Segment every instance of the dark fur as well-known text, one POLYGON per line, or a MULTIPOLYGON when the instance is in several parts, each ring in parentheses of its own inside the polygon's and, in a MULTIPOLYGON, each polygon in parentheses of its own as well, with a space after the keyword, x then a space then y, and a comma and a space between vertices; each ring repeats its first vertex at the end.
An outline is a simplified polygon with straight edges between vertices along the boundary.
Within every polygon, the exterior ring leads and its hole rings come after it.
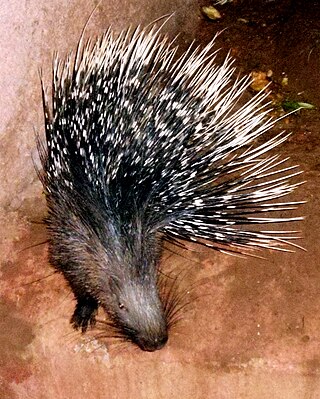
POLYGON ((85 332, 89 324, 94 324, 98 306, 102 306, 109 316, 115 326, 128 339, 139 345, 142 349, 151 351, 162 347, 168 339, 167 319, 157 289, 158 274, 157 270, 161 252, 160 238, 146 227, 140 215, 135 211, 133 219, 122 220, 122 215, 117 214, 108 201, 97 196, 85 179, 75 172, 73 178, 76 185, 71 191, 62 181, 56 181, 56 187, 49 185, 53 193, 47 193, 47 199, 49 214, 46 220, 50 234, 49 245, 50 263, 64 274, 77 300, 77 304, 72 319, 73 326, 85 332))

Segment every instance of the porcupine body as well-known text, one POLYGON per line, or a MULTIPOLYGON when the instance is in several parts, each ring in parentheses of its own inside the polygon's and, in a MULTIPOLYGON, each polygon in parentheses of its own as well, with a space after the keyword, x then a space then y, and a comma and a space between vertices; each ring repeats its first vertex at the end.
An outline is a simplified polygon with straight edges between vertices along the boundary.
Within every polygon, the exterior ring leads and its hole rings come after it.
POLYGON ((53 68, 52 101, 50 105, 43 90, 46 140, 38 143, 43 170, 40 174, 48 205, 49 258, 52 265, 65 276, 78 302, 72 318, 73 326, 85 331, 89 324, 93 324, 98 306, 103 307, 116 329, 124 338, 137 344, 141 349, 151 351, 161 348, 167 341, 171 305, 161 301, 158 288, 159 265, 163 239, 174 243, 178 240, 198 242, 221 251, 240 252, 253 248, 281 248, 290 245, 294 236, 287 232, 251 231, 251 225, 297 220, 268 217, 268 212, 295 209, 295 203, 273 201, 291 192, 297 186, 290 181, 297 172, 283 166, 278 157, 265 154, 286 139, 281 134, 259 146, 252 143, 273 125, 261 103, 265 95, 258 95, 242 107, 234 107, 249 83, 248 78, 234 80, 232 62, 228 57, 221 66, 215 66, 212 41, 202 51, 190 49, 179 58, 175 57, 176 48, 154 29, 127 31, 114 38, 110 30, 100 37, 84 45, 80 42, 75 56, 70 55, 64 62, 55 57, 53 68))

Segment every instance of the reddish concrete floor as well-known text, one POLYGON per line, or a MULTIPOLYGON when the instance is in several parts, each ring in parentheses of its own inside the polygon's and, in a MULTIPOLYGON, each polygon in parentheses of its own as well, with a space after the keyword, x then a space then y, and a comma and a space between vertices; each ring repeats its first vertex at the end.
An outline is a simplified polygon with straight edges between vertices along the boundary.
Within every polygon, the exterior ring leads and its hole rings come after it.
MULTIPOLYGON (((294 195, 294 199, 308 199, 301 211, 307 216, 306 221, 297 225, 305 238, 300 242, 307 250, 292 254, 264 253, 266 259, 244 259, 231 257, 194 246, 189 251, 165 252, 163 259, 163 270, 186 271, 180 282, 181 291, 189 291, 190 303, 182 319, 172 331, 166 348, 153 353, 143 352, 132 345, 96 339, 94 331, 82 336, 72 330, 68 322, 74 306, 72 295, 61 276, 54 274, 48 263, 46 245, 36 245, 46 240, 45 228, 39 222, 45 213, 45 203, 30 160, 34 147, 32 125, 41 128, 40 97, 36 89, 39 60, 48 66, 51 50, 58 48, 66 49, 74 43, 85 19, 84 2, 53 2, 53 7, 32 1, 22 9, 19 3, 13 1, 1 15, 1 48, 6 56, 0 63, 0 70, 8 76, 1 86, 3 105, 0 149, 1 155, 0 268, 0 395, 1 399, 146 398, 278 399, 315 399, 320 397, 320 249, 318 243, 320 228, 319 118, 318 111, 303 112, 291 118, 286 127, 294 133, 281 150, 284 156, 290 155, 293 163, 300 163, 307 183, 294 195), (52 19, 59 20, 60 33, 50 38, 55 29, 52 19), (65 40, 66 27, 73 19, 72 34, 65 40), (11 55, 17 49, 17 56, 11 55)), ((237 29, 236 18, 242 15, 239 3, 223 7, 224 21, 231 29, 227 45, 239 56, 237 62, 248 73, 254 57, 261 60, 257 68, 269 67, 279 74, 284 70, 289 77, 290 95, 294 97, 305 88, 302 99, 319 105, 319 76, 314 76, 314 67, 319 65, 319 50, 316 40, 303 34, 299 40, 290 40, 292 58, 282 39, 276 40, 280 30, 273 30, 275 37, 267 41, 266 47, 257 44, 263 37, 259 23, 264 20, 263 8, 246 11, 245 17, 254 19, 253 28, 237 29), (270 56, 262 59, 251 51, 245 53, 243 44, 249 36, 262 55, 268 49, 270 56), (280 49, 288 51, 279 66, 280 49)), ((188 19, 187 5, 182 3, 177 16, 169 30, 173 33, 180 27, 187 34, 180 40, 188 42, 193 34, 202 38, 223 27, 223 21, 217 26, 193 17, 194 30, 180 22, 188 19)), ((315 32, 316 28, 312 24, 312 8, 309 14, 303 14, 299 8, 285 22, 286 36, 291 39, 290 21, 297 27, 307 26, 306 31, 315 32)), ((132 2, 125 8, 126 16, 110 9, 109 17, 120 27, 125 19, 139 20, 138 5, 132 2)), ((166 9, 162 2, 155 16, 155 6, 145 5, 144 22, 176 8, 172 2, 166 9)), ((103 4, 98 26, 102 26, 108 6, 103 4)), ((282 22, 267 20, 267 27, 282 22)), ((197 3, 193 2, 189 9, 197 10, 197 3)))

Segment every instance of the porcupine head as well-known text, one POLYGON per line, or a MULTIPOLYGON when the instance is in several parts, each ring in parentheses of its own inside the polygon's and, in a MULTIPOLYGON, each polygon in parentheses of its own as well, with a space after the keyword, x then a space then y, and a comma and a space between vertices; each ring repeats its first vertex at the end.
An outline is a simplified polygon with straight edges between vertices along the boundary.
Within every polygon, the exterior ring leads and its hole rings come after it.
POLYGON ((146 222, 128 196, 117 187, 118 182, 104 187, 102 193, 94 190, 86 175, 79 170, 70 171, 67 176, 53 181, 47 193, 47 199, 49 211, 47 222, 49 233, 49 255, 51 264, 65 275, 78 301, 72 320, 74 327, 86 330, 89 323, 94 325, 97 306, 102 306, 109 316, 116 334, 132 341, 144 350, 151 351, 161 348, 168 340, 167 322, 157 289, 158 267, 161 250, 159 240, 154 231, 145 229, 146 222), (72 187, 67 181, 72 181, 72 187))
MULTIPOLYGON (((213 42, 200 51, 190 50, 179 58, 174 58, 176 49, 153 29, 146 31, 137 30, 132 33, 127 31, 114 38, 110 30, 85 46, 80 42, 75 56, 70 55, 65 61, 54 59, 52 101, 50 105, 43 89, 46 138, 45 143, 38 143, 43 169, 39 174, 45 190, 48 207, 47 225, 49 236, 49 255, 51 264, 64 275, 78 301, 72 319, 72 325, 85 331, 88 325, 94 323, 98 305, 105 309, 116 334, 135 343, 143 350, 151 351, 162 348, 168 338, 170 304, 160 301, 158 285, 162 239, 174 242, 178 239, 203 243, 215 249, 236 247, 240 252, 245 248, 270 248, 290 244, 288 232, 257 232, 236 228, 241 224, 277 223, 282 219, 263 217, 269 211, 293 209, 295 203, 274 203, 274 199, 290 193, 296 185, 287 182, 295 173, 277 178, 291 168, 280 169, 278 157, 264 157, 265 153, 286 138, 280 135, 257 147, 248 146, 273 125, 259 107, 264 95, 257 95, 252 101, 235 111, 234 105, 249 83, 247 77, 230 83, 233 69, 228 57, 222 66, 217 67, 211 54, 213 42), (266 184, 258 182, 270 177, 266 184)), ((283 219, 289 221, 299 218, 283 219)))

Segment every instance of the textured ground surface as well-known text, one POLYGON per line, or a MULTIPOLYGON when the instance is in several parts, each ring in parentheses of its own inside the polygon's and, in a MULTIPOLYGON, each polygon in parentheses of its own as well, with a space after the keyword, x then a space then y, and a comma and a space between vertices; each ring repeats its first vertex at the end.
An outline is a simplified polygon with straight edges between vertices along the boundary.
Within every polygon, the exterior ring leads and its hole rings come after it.
MULTIPOLYGON (((167 347, 155 353, 145 353, 130 345, 96 341, 93 334, 82 337, 71 329, 68 320, 73 310, 73 298, 61 277, 52 273, 47 261, 46 245, 32 246, 45 241, 45 229, 38 223, 45 213, 45 207, 30 155, 34 150, 33 127, 41 128, 40 96, 37 76, 40 65, 48 72, 53 48, 64 51, 74 45, 93 4, 83 1, 54 1, 49 4, 32 1, 23 3, 12 1, 0 10, 1 85, 0 144, 0 399, 82 399, 162 398, 269 399, 315 399, 320 397, 320 249, 319 244, 320 226, 320 151, 319 142, 320 122, 318 110, 305 111, 283 122, 281 127, 294 132, 281 151, 303 167, 306 183, 294 197, 309 200, 302 212, 309 217, 299 226, 304 235, 303 244, 307 250, 291 254, 266 254, 267 260, 240 259, 218 254, 196 247, 178 255, 164 253, 163 268, 187 269, 189 273, 180 284, 186 288, 196 285, 190 293, 191 304, 184 318, 172 332, 167 347)), ((180 31, 182 44, 195 39, 206 43, 218 29, 228 28, 219 38, 219 45, 225 49, 231 48, 241 72, 273 70, 274 89, 281 98, 304 101, 320 106, 320 17, 316 1, 289 1, 239 2, 220 7, 223 19, 215 23, 204 21, 198 12, 198 2, 122 2, 112 5, 103 3, 94 19, 95 31, 111 23, 119 29, 129 23, 146 22, 168 12, 177 11, 167 30, 173 35, 180 31), (288 77, 288 85, 285 90, 277 85, 284 75, 288 77)))

